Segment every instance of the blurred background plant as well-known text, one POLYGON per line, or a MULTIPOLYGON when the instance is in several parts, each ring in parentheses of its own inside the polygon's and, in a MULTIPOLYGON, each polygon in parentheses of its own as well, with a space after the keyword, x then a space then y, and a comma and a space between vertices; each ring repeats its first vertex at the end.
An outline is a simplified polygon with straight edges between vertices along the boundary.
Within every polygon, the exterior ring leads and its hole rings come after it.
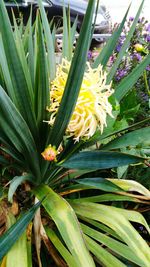
MULTIPOLYGON (((150 48, 150 23, 143 17, 138 20, 133 36, 130 41, 130 43, 125 55, 120 64, 118 68, 114 77, 114 83, 118 83, 126 76, 130 73, 135 66, 139 64, 144 57, 149 54, 150 48)), ((132 120, 137 121, 140 119, 149 117, 150 113, 150 65, 148 65, 143 72, 141 76, 135 84, 133 89, 131 93, 125 98, 121 105, 122 116, 126 117, 128 121, 132 120)), ((116 57, 118 53, 119 53, 128 34, 134 19, 132 16, 126 22, 125 26, 119 39, 119 41, 115 49, 114 53, 110 59, 110 67, 115 61, 116 57)), ((114 28, 118 27, 114 24, 114 28)))
MULTIPOLYGON (((150 23, 143 17, 138 20, 136 27, 125 54, 121 61, 115 74, 113 80, 113 88, 117 84, 133 70, 142 60, 149 53, 150 49, 150 23)), ((120 106, 121 110, 120 115, 126 119, 127 123, 140 120, 149 117, 150 113, 150 65, 148 65, 143 72, 141 76, 135 84, 133 89, 122 101, 120 106)), ((130 17, 126 22, 114 51, 108 62, 108 69, 113 65, 125 41, 131 27, 134 17, 130 17)), ((89 60, 93 61, 95 57, 97 57, 98 53, 100 52, 101 48, 96 47, 88 52, 89 60)), ((112 29, 113 33, 118 26, 118 24, 115 24, 112 29)))

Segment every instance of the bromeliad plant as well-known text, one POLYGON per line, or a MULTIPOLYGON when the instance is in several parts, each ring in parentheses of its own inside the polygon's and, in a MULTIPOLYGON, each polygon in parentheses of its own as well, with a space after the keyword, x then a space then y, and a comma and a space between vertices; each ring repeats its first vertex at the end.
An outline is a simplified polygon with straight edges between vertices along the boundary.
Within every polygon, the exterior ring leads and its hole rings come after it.
POLYGON ((50 31, 49 24, 41 0, 39 0, 40 13, 34 25, 31 24, 31 16, 25 30, 14 22, 14 30, 13 32, 2 0, 0 5, 0 131, 1 153, 0 157, 1 171, 1 207, 0 214, 1 223, 0 252, 1 266, 32 266, 33 257, 31 252, 36 249, 38 266, 69 266, 73 267, 114 266, 149 266, 150 260, 150 250, 147 243, 140 234, 135 224, 145 227, 146 231, 150 234, 150 229, 143 216, 135 210, 141 205, 149 205, 150 191, 134 181, 110 179, 107 170, 121 166, 138 163, 148 164, 148 158, 119 151, 122 147, 137 146, 142 143, 144 147, 149 147, 149 141, 143 142, 148 139, 150 132, 149 127, 126 132, 140 126, 142 122, 128 128, 115 129, 115 120, 119 113, 119 103, 124 96, 132 87, 145 68, 150 62, 149 54, 116 88, 112 89, 111 81, 126 50, 135 28, 143 3, 140 7, 128 37, 109 73, 106 73, 105 68, 120 35, 128 12, 126 14, 120 26, 109 40, 103 50, 92 65, 86 63, 88 50, 91 39, 93 14, 96 2, 92 0, 89 3, 76 48, 72 57, 71 54, 73 42, 74 25, 71 31, 64 14, 63 60, 57 67, 55 62, 54 35, 50 31), (132 211, 129 204, 124 207, 124 203, 133 202, 132 211), (37 208, 41 205, 41 211, 37 208), (107 202, 107 205, 100 203, 107 202), (46 247, 48 252, 44 252, 46 247), (29 209, 32 203, 33 207, 29 209))

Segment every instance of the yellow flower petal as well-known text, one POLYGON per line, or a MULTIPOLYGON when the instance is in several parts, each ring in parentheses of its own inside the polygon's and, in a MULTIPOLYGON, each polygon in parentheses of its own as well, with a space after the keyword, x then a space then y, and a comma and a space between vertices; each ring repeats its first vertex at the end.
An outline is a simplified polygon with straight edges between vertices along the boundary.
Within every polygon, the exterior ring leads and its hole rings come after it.
MULTIPOLYGON (((112 107, 108 100, 109 96, 113 93, 113 89, 111 88, 111 84, 106 84, 107 73, 103 71, 101 64, 96 69, 92 69, 88 61, 86 71, 85 71, 82 83, 76 105, 68 126, 66 133, 69 136, 73 136, 74 140, 77 141, 84 137, 89 138, 94 135, 94 134, 98 127, 102 133, 105 126, 107 126, 106 123, 107 114, 112 116, 112 107)), ((51 113, 49 123, 51 125, 53 125, 62 97, 67 79, 70 67, 70 63, 65 59, 63 59, 61 64, 58 66, 57 70, 56 77, 51 84, 50 98, 51 106, 47 109, 51 113)))

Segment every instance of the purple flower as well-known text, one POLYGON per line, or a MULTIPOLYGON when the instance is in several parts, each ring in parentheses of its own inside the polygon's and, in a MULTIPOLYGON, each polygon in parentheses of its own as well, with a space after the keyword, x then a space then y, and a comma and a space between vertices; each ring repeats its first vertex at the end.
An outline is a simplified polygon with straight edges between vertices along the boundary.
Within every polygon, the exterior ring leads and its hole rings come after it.
POLYGON ((142 231, 144 230, 144 227, 143 226, 139 226, 139 230, 142 231))
POLYGON ((150 23, 149 23, 146 28, 146 31, 150 32, 150 23))
POLYGON ((92 52, 90 51, 88 51, 88 55, 87 56, 89 60, 92 59, 92 52))
POLYGON ((111 55, 109 59, 109 60, 111 64, 115 62, 115 56, 113 55, 111 55))
POLYGON ((150 42, 150 35, 146 36, 146 41, 149 42, 150 42))
POLYGON ((122 44, 120 42, 116 47, 116 52, 120 52, 121 48, 122 48, 122 44))
POLYGON ((146 68, 147 71, 150 71, 150 66, 149 64, 146 68))
POLYGON ((138 53, 134 53, 131 55, 131 59, 134 60, 141 61, 142 60, 142 56, 138 53))
POLYGON ((129 21, 133 21, 134 19, 133 15, 132 17, 131 15, 129 18, 129 21))
POLYGON ((116 76, 116 80, 119 81, 125 76, 127 75, 127 70, 125 69, 119 69, 118 71, 117 69, 116 76))
POLYGON ((119 41, 117 45, 115 50, 117 51, 115 52, 120 52, 121 49, 123 44, 126 37, 125 36, 121 36, 119 39, 119 41))
POLYGON ((139 94, 141 98, 142 101, 147 102, 149 101, 149 97, 146 93, 142 92, 139 93, 139 94))

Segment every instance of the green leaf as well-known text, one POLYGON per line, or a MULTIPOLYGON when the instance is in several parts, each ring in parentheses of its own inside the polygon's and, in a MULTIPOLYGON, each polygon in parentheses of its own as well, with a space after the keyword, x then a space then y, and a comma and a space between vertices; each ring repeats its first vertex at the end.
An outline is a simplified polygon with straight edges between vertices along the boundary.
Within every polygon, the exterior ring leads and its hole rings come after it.
POLYGON ((92 203, 98 202, 96 203, 102 202, 106 202, 121 201, 136 202, 140 202, 138 203, 143 202, 134 197, 121 195, 114 194, 108 193, 110 194, 105 194, 99 195, 88 197, 84 197, 77 199, 72 200, 75 202, 94 202, 92 203))
MULTIPOLYGON (((76 203, 69 201, 70 202, 76 213, 82 216, 82 217, 86 217, 100 222, 106 225, 115 231, 128 246, 131 250, 133 252, 143 265, 141 266, 149 267, 150 257, 150 249, 147 243, 146 242, 139 234, 134 228, 129 221, 129 220, 133 221, 133 220, 138 222, 139 224, 139 219, 136 213, 131 211, 130 212, 131 214, 128 215, 128 211, 123 209, 113 207, 100 204, 90 203, 87 202, 83 203, 76 203)), ((140 217, 141 215, 140 214, 138 213, 140 217)), ((140 221, 142 221, 141 218, 140 221)))
POLYGON ((26 80, 28 87, 29 88, 33 91, 32 85, 31 78, 27 62, 26 57, 26 56, 23 43, 22 34, 23 34, 22 31, 19 31, 16 19, 15 20, 15 15, 14 18, 14 28, 15 26, 14 34, 15 42, 19 57, 20 57, 20 61, 22 65, 22 67, 26 80))
POLYGON ((68 43, 70 42, 69 37, 68 39, 70 33, 68 27, 69 26, 71 25, 67 25, 69 24, 67 23, 71 21, 68 21, 68 17, 67 16, 65 7, 63 5, 63 36, 62 43, 63 41, 62 53, 62 57, 64 58, 68 58, 66 59, 71 60, 71 57, 69 49, 70 44, 68 43))
POLYGON ((150 197, 150 191, 141 184, 133 180, 129 180, 117 179, 112 179, 112 178, 110 179, 106 178, 110 181, 118 186, 124 190, 128 192, 133 192, 133 191, 138 193, 141 194, 149 199, 150 197))
POLYGON ((114 256, 104 248, 97 243, 92 239, 89 237, 85 235, 85 239, 87 243, 87 245, 89 249, 96 257, 100 262, 103 266, 112 267, 124 267, 127 266, 120 261, 114 256))
POLYGON ((84 267, 93 267, 95 266, 93 260, 88 251, 85 245, 82 235, 81 230, 79 226, 78 221, 73 210, 67 202, 52 190, 52 189, 45 185, 42 185, 37 188, 34 189, 34 192, 37 198, 41 200, 42 198, 46 196, 46 198, 44 199, 42 204, 47 212, 54 221, 63 239, 71 253, 77 265, 77 266, 84 267))
POLYGON ((23 155, 26 161, 26 164, 28 168, 32 171, 35 176, 37 180, 41 179, 40 174, 38 155, 34 140, 28 127, 26 123, 14 105, 11 100, 2 88, 0 85, 0 103, 1 101, 0 110, 0 131, 4 132, 8 139, 8 140, 12 141, 13 139, 14 146, 17 150, 17 151, 23 155))
MULTIPOLYGON (((150 121, 150 118, 148 118, 133 124, 126 127, 126 126, 120 129, 120 124, 119 126, 119 129, 114 128, 115 127, 116 127, 116 124, 114 120, 114 123, 112 122, 113 125, 108 126, 108 131, 106 127, 106 131, 104 128, 104 133, 102 135, 98 132, 94 133, 96 134, 88 140, 86 142, 86 147, 96 143, 97 142, 105 139, 106 138, 110 137, 114 135, 120 134, 121 133, 125 133, 123 132, 138 128, 139 126, 144 125, 150 121)), ((114 117, 117 118, 117 116, 114 117)), ((118 121, 117 124, 119 123, 118 121)), ((84 143, 83 146, 84 148, 84 143)), ((124 122, 123 123, 124 125, 124 122)), ((118 128, 118 125, 117 127, 118 128)))
POLYGON ((27 252, 27 243, 26 230, 15 243, 9 251, 7 255, 6 262, 6 267, 8 266, 11 267, 20 267, 20 262, 22 267, 28 267, 27 252))
POLYGON ((92 1, 90 0, 88 6, 84 19, 77 44, 72 61, 66 84, 64 93, 61 102, 55 121, 51 132, 46 144, 50 144, 49 143, 58 147, 61 142, 66 129, 70 119, 76 103, 82 82, 86 64, 87 53, 89 48, 89 43, 91 39, 91 35, 92 21, 95 4, 95 0, 92 1))
POLYGON ((146 146, 144 145, 149 146, 150 144, 150 138, 149 140, 150 132, 150 127, 146 127, 141 129, 140 129, 124 134, 124 135, 113 140, 107 144, 103 146, 104 151, 105 150, 118 149, 130 146, 131 147, 136 147, 138 145, 142 147, 146 146))
MULTIPOLYGON (((1 132, 0 139, 5 146, 1 146, 0 149, 2 151, 7 154, 11 157, 16 161, 17 161, 17 165, 18 163, 21 168, 21 165, 24 169, 25 167, 24 160, 23 156, 19 153, 18 152, 13 146, 12 144, 12 146, 10 145, 6 142, 5 141, 2 137, 1 135, 3 134, 1 132)), ((6 136, 5 139, 7 139, 6 136)))
POLYGON ((48 56, 48 63, 50 78, 52 81, 55 78, 56 66, 55 51, 53 39, 50 29, 48 20, 45 12, 44 7, 41 0, 38 0, 39 8, 40 8, 40 12, 42 20, 43 27, 45 36, 46 43, 48 56))
POLYGON ((121 256, 137 264, 142 267, 140 260, 138 259, 128 246, 119 241, 112 238, 105 234, 99 232, 87 226, 82 224, 82 226, 83 232, 92 238, 99 242, 103 245, 110 249, 112 251, 116 253, 116 254, 121 256))
POLYGON ((35 100, 35 110, 37 119, 37 123, 40 134, 43 138, 40 142, 45 144, 46 133, 47 131, 47 127, 49 128, 48 124, 43 122, 44 120, 47 121, 48 119, 49 114, 46 109, 47 105, 48 107, 50 103, 50 88, 48 72, 48 65, 45 47, 44 42, 44 37, 42 31, 42 26, 40 20, 38 20, 38 24, 37 43, 37 59, 36 66, 35 89, 34 93, 35 97, 34 102, 35 100))
POLYGON ((53 244, 59 252, 61 256, 62 256, 69 267, 78 267, 78 266, 75 261, 73 257, 70 253, 62 243, 56 234, 53 230, 47 227, 45 228, 47 229, 45 229, 48 236, 53 244))
POLYGON ((25 175, 21 176, 16 176, 11 180, 8 193, 8 201, 12 202, 13 200, 13 196, 15 192, 19 185, 21 185, 21 183, 27 181, 31 181, 31 183, 34 179, 34 177, 30 175, 25 175))
POLYGON ((141 75, 144 70, 150 63, 150 55, 147 55, 142 62, 135 67, 130 74, 129 74, 123 79, 122 80, 116 88, 114 93, 114 97, 120 102, 125 95, 133 88, 133 86, 141 75))
POLYGON ((12 83, 10 74, 7 62, 7 58, 6 57, 3 43, 1 33, 0 35, 0 63, 2 67, 2 70, 5 81, 6 86, 7 90, 8 93, 12 100, 13 99, 15 98, 15 93, 13 89, 13 85, 12 83))
POLYGON ((33 38, 33 34, 34 34, 32 25, 31 16, 30 14, 28 25, 29 28, 28 32, 29 30, 28 37, 28 54, 29 52, 28 59, 28 64, 31 77, 32 85, 33 89, 34 87, 34 82, 35 70, 34 57, 34 53, 33 38))
POLYGON ((109 39, 104 47, 98 56, 95 60, 93 64, 93 68, 97 68, 99 64, 103 65, 105 67, 109 59, 112 54, 112 53, 116 46, 116 44, 121 34, 127 17, 129 11, 130 5, 119 27, 112 35, 109 39))
POLYGON ((119 235, 113 230, 109 227, 104 224, 99 222, 92 219, 90 219, 84 216, 78 215, 79 219, 80 219, 85 222, 89 224, 90 225, 95 226, 92 228, 96 229, 95 228, 99 230, 99 232, 103 231, 102 232, 106 234, 104 235, 111 235, 109 236, 113 237, 118 240, 123 241, 121 237, 119 237, 119 235))
POLYGON ((4 50, 5 50, 5 55, 6 55, 9 72, 9 79, 11 76, 11 80, 13 87, 13 89, 14 93, 9 97, 13 97, 12 99, 16 106, 17 107, 29 126, 30 129, 34 136, 35 138, 36 136, 36 125, 35 116, 33 110, 33 92, 32 87, 29 87, 29 84, 27 80, 25 72, 20 59, 18 50, 15 42, 11 25, 8 16, 3 0, 0 3, 0 29, 2 37, 4 50))
POLYGON ((119 192, 123 190, 117 186, 113 186, 115 185, 112 183, 111 184, 111 180, 107 180, 103 178, 95 177, 97 178, 90 178, 76 179, 75 181, 80 184, 88 186, 91 188, 93 188, 101 190, 108 192, 119 192))
POLYGON ((40 202, 35 205, 26 213, 19 219, 18 219, 16 223, 11 226, 0 238, 0 259, 2 259, 10 249, 13 245, 19 238, 25 230, 30 221, 32 220, 36 211, 39 207, 41 203, 42 202, 40 202))
POLYGON ((73 47, 74 41, 76 41, 76 37, 75 34, 76 36, 77 27, 78 17, 76 17, 74 21, 73 25, 71 29, 71 43, 73 47))
MULTIPOLYGON (((148 224, 143 216, 143 215, 136 211, 132 211, 125 209, 120 209, 120 214, 121 214, 128 220, 132 222, 135 222, 139 224, 139 225, 143 225, 146 229, 149 235, 150 235, 150 229, 148 224)), ((117 211, 118 211, 118 208, 114 207, 112 207, 112 210, 117 211)))
POLYGON ((84 171, 86 167, 87 171, 89 169, 93 170, 100 169, 106 169, 121 166, 135 163, 140 162, 142 162, 146 159, 128 154, 126 154, 119 152, 99 151, 89 151, 91 152, 85 151, 87 152, 81 152, 77 154, 74 155, 65 161, 58 163, 61 167, 62 166, 66 168, 77 169, 84 169, 84 171))

